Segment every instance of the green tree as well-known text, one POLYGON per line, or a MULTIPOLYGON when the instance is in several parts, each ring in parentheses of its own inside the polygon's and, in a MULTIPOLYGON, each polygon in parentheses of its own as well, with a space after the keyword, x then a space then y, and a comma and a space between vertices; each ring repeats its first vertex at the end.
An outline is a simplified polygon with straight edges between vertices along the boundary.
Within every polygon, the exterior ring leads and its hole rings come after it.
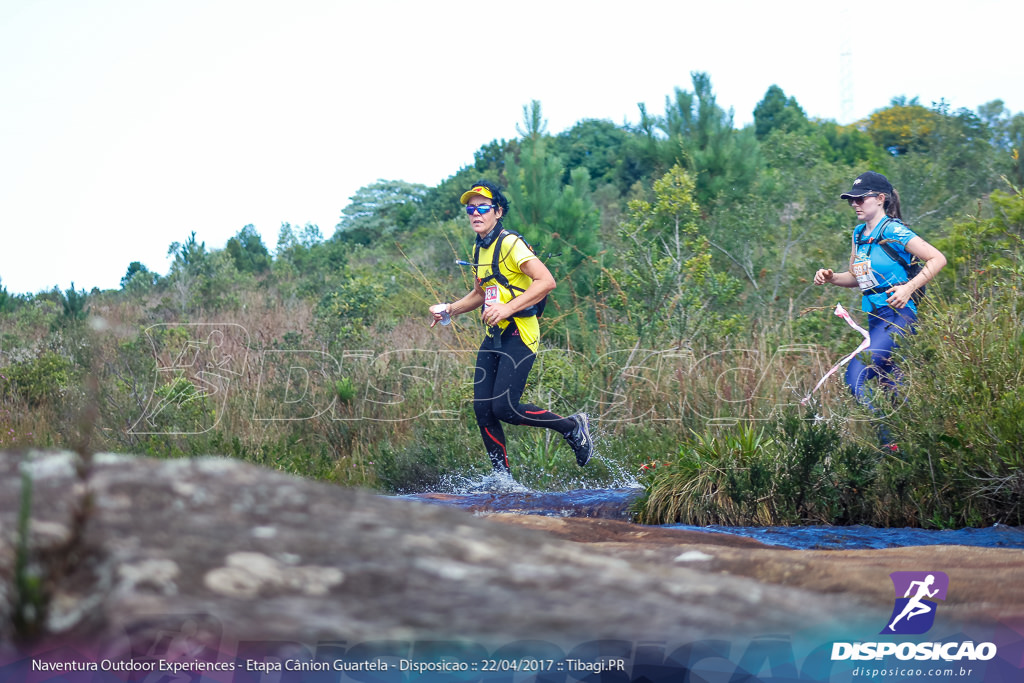
POLYGON ((323 235, 317 225, 308 223, 299 231, 289 223, 283 222, 280 228, 275 252, 278 257, 287 257, 292 252, 299 249, 309 250, 324 240, 323 235))
POLYGON ((734 127, 732 110, 727 112, 717 105, 709 74, 694 71, 691 75, 694 88, 692 93, 676 87, 674 98, 666 97, 666 114, 658 123, 667 138, 662 145, 667 154, 662 157, 687 168, 696 180, 695 197, 702 206, 710 207, 720 202, 726 202, 747 192, 755 181, 764 163, 754 131, 750 128, 737 131, 734 127))
POLYGON ((936 240, 936 246, 948 257, 950 265, 949 272, 943 271, 940 283, 949 282, 948 290, 955 292, 976 290, 979 283, 988 283, 994 277, 1016 266, 1024 249, 1024 191, 1015 188, 1011 194, 1001 190, 994 190, 989 198, 991 206, 991 218, 976 216, 953 223, 948 236, 936 240))
POLYGON ((746 283, 745 305, 769 313, 778 306, 787 318, 790 306, 815 293, 807 279, 810 272, 826 264, 840 265, 849 249, 849 241, 836 236, 844 234, 850 220, 849 208, 837 195, 848 187, 853 171, 845 165, 833 163, 821 154, 820 140, 816 135, 775 130, 762 141, 761 146, 767 165, 750 193, 722 205, 700 225, 716 251, 716 256, 722 267, 739 274, 746 283))
POLYGON ((989 130, 991 143, 998 155, 996 162, 1001 173, 1016 187, 1024 187, 1024 163, 1021 158, 1024 153, 1024 113, 1012 114, 1006 108, 1002 100, 995 100, 978 107, 978 116, 989 130))
POLYGON ((426 186, 398 180, 381 180, 361 188, 350 199, 350 203, 343 209, 341 219, 336 228, 335 236, 345 242, 364 244, 370 244, 376 241, 382 236, 392 236, 397 233, 411 228, 419 207, 428 190, 426 186))
POLYGON ((626 341, 639 345, 661 342, 677 343, 711 335, 719 325, 724 333, 729 327, 725 311, 741 290, 740 281, 713 268, 712 247, 699 230, 700 207, 694 198, 695 182, 681 166, 673 166, 653 187, 654 201, 635 200, 629 203, 630 216, 620 231, 620 261, 607 269, 604 287, 609 305, 618 311, 630 332, 626 341))
POLYGON ((125 274, 120 281, 120 285, 122 289, 126 289, 130 287, 146 287, 154 285, 159 277, 147 269, 145 265, 138 261, 134 261, 129 264, 125 274))
POLYGON ((794 97, 787 98, 783 90, 778 85, 772 85, 753 111, 755 134, 759 141, 773 131, 780 130, 787 132, 803 132, 809 128, 809 122, 806 115, 794 97))
MULTIPOLYGON (((552 142, 552 152, 563 159, 569 172, 578 168, 586 168, 594 185, 600 185, 618 182, 624 161, 623 154, 629 134, 609 121, 603 120, 588 119, 579 122, 570 129, 555 136, 552 142)), ((570 177, 565 177, 564 181, 571 182, 570 177)))
POLYGON ((23 297, 13 296, 9 294, 5 286, 0 285, 0 314, 14 312, 23 301, 23 297))
POLYGON ((546 135, 546 122, 543 118, 540 103, 534 100, 529 107, 523 106, 524 118, 523 127, 516 127, 523 137, 519 145, 520 154, 518 160, 511 155, 506 158, 505 166, 508 183, 507 189, 510 202, 510 226, 518 230, 543 253, 560 253, 555 270, 568 277, 574 295, 590 291, 595 271, 587 265, 599 248, 598 232, 600 217, 590 195, 590 175, 585 167, 574 169, 569 175, 569 183, 564 182, 565 168, 560 157, 550 152, 551 138, 546 135))
POLYGON ((871 136, 856 125, 841 126, 832 121, 819 121, 814 124, 813 136, 818 146, 816 157, 832 162, 839 163, 854 167, 881 168, 887 161, 888 153, 882 148, 875 144, 871 136))
POLYGON ((260 236, 253 225, 249 224, 240 230, 236 235, 229 239, 226 245, 226 250, 231 257, 238 271, 242 273, 260 274, 270 270, 270 258, 269 253, 260 236))
POLYGON ((76 290, 72 281, 70 289, 63 291, 55 289, 54 294, 61 306, 61 315, 58 323, 63 327, 75 325, 87 318, 89 311, 87 304, 89 296, 84 289, 76 290))
POLYGON ((911 144, 907 152, 895 156, 890 164, 891 178, 900 193, 905 219, 923 231, 923 235, 934 237, 945 221, 972 207, 978 199, 1000 185, 998 165, 990 141, 991 133, 978 115, 967 109, 952 111, 946 102, 938 102, 929 113, 929 129, 926 144, 911 144))
POLYGON ((319 299, 324 293, 348 276, 347 266, 352 245, 336 237, 325 241, 318 226, 307 223, 300 231, 288 223, 283 223, 280 229, 273 268, 279 283, 286 285, 286 290, 307 297, 319 299))
POLYGON ((210 267, 210 254, 206 248, 205 242, 197 242, 196 234, 193 230, 185 243, 173 242, 168 249, 168 256, 173 258, 171 273, 183 273, 192 276, 196 276, 208 274, 210 267))

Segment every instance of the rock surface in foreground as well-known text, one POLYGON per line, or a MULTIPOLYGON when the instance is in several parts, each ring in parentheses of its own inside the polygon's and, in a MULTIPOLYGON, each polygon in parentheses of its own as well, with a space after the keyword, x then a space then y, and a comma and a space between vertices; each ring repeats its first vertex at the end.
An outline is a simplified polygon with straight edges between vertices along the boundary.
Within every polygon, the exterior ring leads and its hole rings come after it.
MULTIPOLYGON (((818 553, 769 549, 752 541, 725 536, 641 528, 621 522, 508 515, 484 516, 313 482, 226 459, 162 460, 98 455, 88 482, 93 504, 74 566, 55 585, 45 623, 46 634, 66 642, 103 644, 109 651, 197 620, 234 640, 275 639, 304 642, 456 637, 481 640, 601 638, 691 640, 712 635, 835 624, 835 614, 862 615, 872 625, 885 618, 893 602, 887 574, 901 568, 945 570, 963 591, 950 601, 964 618, 1024 615, 1024 596, 1005 587, 1022 584, 1024 551, 943 548, 818 553)), ((0 641, 12 639, 12 578, 21 480, 18 468, 25 467, 35 483, 30 540, 34 556, 68 541, 73 506, 84 493, 69 455, 37 455, 28 462, 13 453, 0 455, 0 641)))

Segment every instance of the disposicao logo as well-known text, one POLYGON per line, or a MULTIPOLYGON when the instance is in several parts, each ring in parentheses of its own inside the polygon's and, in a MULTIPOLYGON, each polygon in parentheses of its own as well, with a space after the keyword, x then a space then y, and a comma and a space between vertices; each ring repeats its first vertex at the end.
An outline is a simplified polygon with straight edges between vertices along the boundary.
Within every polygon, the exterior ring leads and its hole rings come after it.
MULTIPOLYGON (((934 624, 938 605, 937 600, 945 600, 949 586, 949 576, 939 571, 903 571, 890 573, 895 593, 894 606, 886 627, 881 631, 880 635, 919 635, 928 632, 934 624)), ((892 655, 901 660, 986 661, 996 657, 997 647, 991 642, 975 643, 971 641, 959 642, 833 642, 831 659, 835 661, 848 660, 881 660, 892 655)))
POLYGON ((890 573, 896 596, 894 607, 887 626, 879 633, 884 634, 916 635, 925 633, 931 629, 934 623, 937 609, 937 600, 945 600, 949 585, 949 577, 943 571, 903 571, 890 573))

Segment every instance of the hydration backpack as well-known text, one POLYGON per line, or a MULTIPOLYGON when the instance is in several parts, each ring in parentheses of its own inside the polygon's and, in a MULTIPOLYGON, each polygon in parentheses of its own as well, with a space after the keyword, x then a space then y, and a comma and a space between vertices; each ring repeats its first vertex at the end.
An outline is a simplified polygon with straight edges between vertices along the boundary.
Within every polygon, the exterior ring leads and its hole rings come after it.
MULTIPOLYGON (((892 260, 900 264, 906 273, 908 282, 921 272, 922 268, 921 262, 917 259, 912 257, 909 263, 906 262, 900 257, 895 249, 889 245, 887 240, 881 240, 878 244, 892 260)), ((926 286, 922 286, 913 292, 911 299, 917 304, 923 299, 926 293, 926 286)))
MULTIPOLYGON (((907 263, 889 243, 891 240, 883 238, 884 230, 879 230, 878 241, 873 237, 867 240, 852 239, 853 244, 852 249, 855 254, 857 245, 869 244, 867 257, 870 258, 870 252, 874 245, 878 245, 890 258, 904 269, 907 279, 903 282, 896 284, 905 284, 922 271, 922 264, 915 256, 907 263)), ((924 298, 926 291, 926 285, 915 290, 911 297, 916 305, 924 298)), ((872 290, 867 293, 879 293, 895 285, 888 285, 884 287, 875 288, 878 292, 872 290)), ((887 216, 883 221, 895 220, 887 216)))
MULTIPOLYGON (((513 298, 526 291, 511 284, 508 279, 501 271, 499 265, 501 258, 501 244, 506 235, 510 235, 519 239, 535 254, 535 250, 522 235, 512 230, 502 229, 495 242, 492 254, 491 272, 488 276, 479 279, 481 284, 493 278, 498 284, 512 292, 513 298)), ((543 314, 547 301, 547 294, 543 299, 522 310, 515 313, 513 317, 529 317, 535 315, 539 317, 543 314)), ((479 268, 480 248, 478 244, 475 248, 473 263, 479 268)))

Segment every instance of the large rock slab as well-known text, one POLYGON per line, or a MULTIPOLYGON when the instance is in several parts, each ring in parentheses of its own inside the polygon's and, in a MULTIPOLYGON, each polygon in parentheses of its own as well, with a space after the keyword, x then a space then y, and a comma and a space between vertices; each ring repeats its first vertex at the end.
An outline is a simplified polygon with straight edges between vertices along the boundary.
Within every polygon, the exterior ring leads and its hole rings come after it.
MULTIPOLYGON (((864 614, 876 622, 888 613, 876 591, 847 578, 846 567, 794 551, 770 550, 752 541, 722 537, 728 546, 605 520, 551 520, 531 516, 518 523, 306 480, 227 459, 159 460, 119 455, 98 455, 85 481, 78 475, 70 454, 4 454, 0 461, 0 640, 12 640, 13 579, 22 471, 30 474, 33 490, 29 545, 32 558, 45 558, 56 549, 69 563, 50 562, 49 608, 37 639, 128 650, 135 641, 159 638, 162 632, 180 630, 186 614, 199 640, 207 628, 210 638, 284 640, 304 643, 431 638, 469 638, 499 642, 514 639, 645 639, 691 641, 713 634, 759 633, 834 622, 835 613, 864 614), (599 537, 584 543, 564 525, 589 523, 599 537), (74 511, 87 493, 92 501, 75 541, 74 511)), ((991 561, 1009 562, 1009 556, 993 553, 991 561)))

